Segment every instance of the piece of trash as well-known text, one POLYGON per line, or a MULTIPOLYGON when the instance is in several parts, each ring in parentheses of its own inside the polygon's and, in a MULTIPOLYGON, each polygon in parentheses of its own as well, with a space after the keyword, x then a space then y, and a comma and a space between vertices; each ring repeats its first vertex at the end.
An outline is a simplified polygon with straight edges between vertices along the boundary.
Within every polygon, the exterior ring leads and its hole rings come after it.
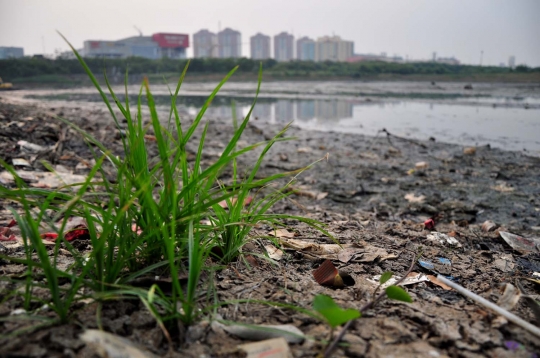
MULTIPOLYGON (((407 277, 398 285, 403 286, 411 285, 423 282, 428 281, 428 276, 422 273, 412 272, 407 275, 407 277)), ((380 286, 384 289, 387 287, 395 284, 401 278, 394 276, 389 279, 385 283, 380 286)), ((381 275, 376 275, 367 280, 379 286, 381 275)))
POLYGON ((26 159, 20 158, 13 158, 12 161, 13 166, 20 166, 31 167, 31 165, 26 159))
POLYGON ((155 355, 125 338, 104 331, 92 329, 87 329, 78 337, 84 342, 96 350, 96 353, 103 358, 123 358, 127 357, 138 358, 151 358, 156 357, 155 355))
POLYGON ((474 155, 476 152, 476 147, 467 147, 463 149, 463 153, 467 155, 474 155))
POLYGON ((330 260, 325 260, 317 269, 313 271, 313 275, 316 281, 321 285, 326 286, 339 287, 344 287, 344 283, 342 278, 339 274, 338 270, 333 264, 330 260))
POLYGON ((276 338, 257 342, 239 345, 238 349, 243 351, 247 354, 246 358, 292 358, 292 354, 289 348, 287 341, 283 338, 276 338))
POLYGON ((297 152, 300 153, 308 153, 312 152, 312 148, 308 147, 301 147, 297 149, 297 152))
POLYGON ((273 230, 268 233, 270 235, 279 238, 293 238, 295 234, 293 233, 295 232, 289 232, 288 230, 284 229, 276 229, 278 230, 273 230))
POLYGON ((9 313, 11 314, 9 315, 19 315, 26 314, 27 312, 26 310, 22 308, 17 308, 19 309, 15 309, 9 313))
POLYGON ((418 264, 422 267, 428 270, 439 274, 443 274, 448 275, 450 274, 452 269, 451 262, 451 261, 445 258, 437 258, 438 262, 436 263, 433 262, 429 260, 423 259, 418 259, 418 264))
POLYGON ((90 238, 89 229, 83 226, 79 226, 79 227, 69 231, 64 234, 64 238, 68 241, 72 241, 76 239, 88 239, 90 238))
POLYGON ((272 245, 265 245, 264 247, 270 258, 277 261, 281 260, 283 256, 283 251, 279 249, 272 245))
POLYGON ((536 238, 527 238, 507 232, 502 231, 498 233, 505 241, 509 245, 515 250, 523 254, 534 252, 540 252, 540 239, 536 238))
POLYGON ((256 325, 238 324, 234 323, 230 324, 225 324, 216 320, 211 323, 212 330, 221 329, 228 333, 243 339, 254 341, 260 341, 275 338, 284 338, 289 343, 301 343, 305 338, 303 332, 293 325, 256 325))
POLYGON ((37 153, 45 150, 49 148, 32 143, 22 140, 21 140, 16 143, 22 148, 20 149, 22 149, 28 152, 37 153))
POLYGON ((424 221, 424 228, 428 230, 431 230, 435 228, 435 223, 433 219, 426 219, 428 220, 424 221))
POLYGON ((58 238, 58 234, 57 233, 47 232, 49 233, 44 233, 40 235, 43 240, 53 241, 57 239, 58 238))
POLYGON ((498 225, 493 222, 494 221, 486 220, 482 225, 481 227, 484 232, 489 232, 493 231, 498 228, 498 225))
POLYGON ((503 272, 512 272, 514 269, 515 265, 512 254, 501 254, 500 257, 494 260, 492 265, 496 268, 503 272))
POLYGON ((506 182, 502 182, 497 185, 489 187, 492 189, 503 193, 506 193, 515 191, 515 188, 511 186, 509 186, 506 182))
MULTIPOLYGON (((16 170, 17 175, 31 186, 41 188, 56 188, 62 186, 86 182, 86 177, 82 175, 78 175, 67 173, 58 173, 46 172, 30 171, 16 170)), ((10 172, 4 171, 0 173, 0 181, 7 183, 13 183, 14 181, 13 175, 10 172)), ((75 186, 73 190, 77 190, 75 186)))
POLYGON ((16 241, 16 237, 11 230, 11 226, 12 227, 16 225, 16 221, 12 219, 8 225, 4 227, 0 227, 0 241, 16 241))
POLYGON ((431 233, 427 235, 427 239, 433 241, 439 242, 441 244, 446 244, 457 247, 461 247, 462 246, 458 240, 454 237, 449 236, 445 234, 433 231, 431 233))
POLYGON ((485 307, 490 309, 494 311, 498 314, 505 317, 509 321, 523 328, 538 337, 540 337, 540 328, 533 325, 517 316, 482 297, 455 283, 449 280, 442 275, 438 275, 437 278, 438 280, 454 289, 460 293, 485 307))
POLYGON ((307 197, 317 200, 321 200, 328 196, 328 192, 320 192, 313 190, 308 190, 304 189, 301 187, 293 187, 292 190, 295 195, 307 197))
POLYGON ((416 196, 414 193, 409 193, 404 196, 404 198, 410 203, 422 203, 425 201, 426 197, 423 195, 416 196))
POLYGON ((421 162, 417 162, 415 165, 415 169, 418 170, 424 170, 428 168, 429 166, 429 164, 427 162, 423 161, 421 162))
POLYGON ((516 305, 521 298, 521 294, 520 290, 516 288, 516 287, 509 283, 505 283, 504 291, 497 303, 501 308, 508 310, 512 310, 516 305))
POLYGON ((434 284, 435 284, 441 287, 446 290, 451 290, 452 288, 438 280, 435 276, 431 275, 427 275, 428 280, 434 284))

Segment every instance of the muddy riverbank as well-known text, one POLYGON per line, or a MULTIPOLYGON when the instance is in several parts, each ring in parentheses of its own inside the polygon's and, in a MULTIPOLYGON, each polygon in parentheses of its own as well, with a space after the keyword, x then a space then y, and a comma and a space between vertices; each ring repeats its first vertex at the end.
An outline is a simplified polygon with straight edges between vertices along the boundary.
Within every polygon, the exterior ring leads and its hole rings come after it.
MULTIPOLYGON (((540 261, 536 249, 526 254, 512 250, 500 236, 498 231, 508 231, 527 237, 540 237, 540 159, 523 154, 484 146, 471 148, 434 141, 415 140, 381 132, 377 137, 335 132, 310 131, 293 126, 287 133, 297 139, 279 143, 269 152, 259 175, 295 170, 325 157, 298 177, 295 187, 297 194, 273 207, 275 212, 304 215, 324 221, 342 244, 355 244, 380 254, 360 256, 345 262, 334 259, 334 263, 351 274, 355 284, 338 290, 321 286, 314 281, 312 272, 323 260, 320 256, 288 249, 277 267, 259 259, 256 266, 248 268, 241 262, 216 274, 216 295, 221 300, 245 298, 284 302, 309 308, 315 293, 329 293, 341 306, 357 308, 369 300, 375 286, 368 280, 389 269, 400 275, 406 272, 414 252, 430 262, 442 257, 452 262, 444 273, 455 278, 459 284, 496 302, 501 295, 501 285, 532 275, 540 261), (452 246, 429 239, 430 230, 451 235, 460 245, 452 246), (491 220, 498 230, 482 231, 481 223, 491 220), (426 231, 423 223, 430 218, 434 220, 435 228, 426 231)), ((510 323, 499 322, 493 314, 453 291, 427 281, 405 287, 414 299, 413 305, 385 301, 352 326, 346 338, 348 345, 339 349, 335 356, 377 356, 428 357, 528 356, 540 350, 537 337, 510 323)), ((91 133, 117 154, 121 154, 120 132, 101 105, 81 106, 36 101, 30 104, 6 99, 0 99, 1 157, 11 165, 15 159, 23 159, 29 164, 17 167, 23 171, 45 170, 42 160, 75 174, 85 175, 93 156, 78 135, 54 117, 60 116, 74 122, 91 133), (24 149, 21 140, 51 149, 35 152, 24 149)), ((33 330, 26 337, 0 338, 0 354, 28 356, 91 356, 93 350, 77 337, 83 328, 96 328, 96 306, 92 304, 78 309, 73 324, 33 330)), ((246 323, 292 324, 313 339, 290 345, 295 357, 315 357, 328 333, 327 327, 309 317, 274 307, 240 306, 223 306, 217 311, 226 319, 246 323)), ((138 302, 109 302, 102 311, 104 329, 138 343, 154 354, 166 354, 165 340, 159 328, 138 302)), ((237 353, 237 345, 246 341, 203 322, 187 333, 180 331, 175 356, 232 356, 237 353)), ((203 166, 216 159, 232 135, 232 123, 229 119, 210 118, 203 166)), ((241 139, 240 147, 272 138, 281 128, 281 124, 252 119, 241 139)), ((20 297, 8 293, 16 286, 8 279, 1 286, 0 317, 7 317, 22 304, 20 297)), ((297 238, 324 244, 328 239, 297 223, 289 222, 289 229, 297 238)), ((0 273, 14 280, 24 273, 24 267, 1 262, 0 273)), ((512 310, 524 319, 538 325, 538 320, 522 299, 512 310)), ((6 335, 27 325, 25 321, 8 320, 0 322, 0 334, 6 335)), ((0 226, 4 226, 12 219, 7 202, 1 201, 0 226)), ((19 245, 1 242, 7 255, 21 255, 19 245)), ((522 279, 527 294, 539 295, 539 285, 522 279)), ((257 153, 251 153, 241 160, 244 167, 254 163, 257 153)), ((413 268, 416 273, 433 274, 434 270, 418 264, 413 268)), ((262 236, 267 229, 263 226, 253 232, 254 237, 262 236)), ((190 154, 196 153, 196 142, 187 146, 190 154)), ((184 112, 183 117, 188 124, 194 116, 184 112)), ((253 245, 252 251, 262 253, 261 247, 253 245)))

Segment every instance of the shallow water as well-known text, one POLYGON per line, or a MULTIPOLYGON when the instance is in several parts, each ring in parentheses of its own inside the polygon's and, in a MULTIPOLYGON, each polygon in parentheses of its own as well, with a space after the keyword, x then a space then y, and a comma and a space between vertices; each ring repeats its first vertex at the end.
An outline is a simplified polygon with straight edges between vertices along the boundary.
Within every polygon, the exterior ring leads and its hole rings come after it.
MULTIPOLYGON (((434 138, 439 141, 469 146, 489 144, 494 147, 510 150, 526 151, 533 155, 540 155, 540 87, 536 84, 474 84, 474 90, 464 90, 463 83, 446 83, 435 86, 429 83, 417 82, 268 82, 265 87, 254 110, 253 116, 260 120, 283 124, 293 121, 295 125, 306 129, 375 135, 383 128, 396 135, 417 139, 434 138)), ((205 114, 209 117, 232 119, 231 103, 235 101, 239 117, 248 113, 254 91, 254 83, 228 82, 205 114)), ((78 106, 97 104, 101 101, 94 88, 81 88, 66 90, 13 91, 17 97, 40 102, 44 100, 53 101, 56 106, 76 102, 78 106)), ((209 83, 186 83, 177 102, 180 112, 195 115, 203 104, 214 85, 209 83)), ((167 87, 155 85, 153 92, 157 104, 166 106, 170 104, 167 87)), ((134 87, 132 93, 137 93, 139 89, 134 87)), ((131 96, 130 100, 136 101, 136 96, 131 96)), ((119 87, 117 93, 123 93, 119 87)))

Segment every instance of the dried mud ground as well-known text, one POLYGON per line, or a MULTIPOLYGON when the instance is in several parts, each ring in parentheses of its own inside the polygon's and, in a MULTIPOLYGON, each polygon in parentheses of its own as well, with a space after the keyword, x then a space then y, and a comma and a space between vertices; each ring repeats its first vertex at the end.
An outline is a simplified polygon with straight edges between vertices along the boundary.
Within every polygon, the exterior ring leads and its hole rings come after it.
MULTIPOLYGON (((336 290, 316 284, 312 273, 325 259, 317 253, 285 248, 278 266, 257 258, 249 269, 242 261, 204 278, 213 280, 219 301, 246 299, 282 302, 310 309, 314 295, 321 293, 330 295, 343 307, 359 308, 371 299, 375 286, 369 279, 389 269, 399 276, 406 272, 415 253, 435 263, 440 257, 452 261, 440 271, 454 278, 460 285, 495 302, 500 298, 502 284, 520 281, 528 295, 540 294, 539 286, 527 280, 540 266, 538 252, 525 255, 512 250, 500 236, 499 229, 528 237, 536 237, 540 228, 540 159, 487 147, 476 148, 475 154, 464 154, 464 147, 435 142, 417 142, 384 135, 378 137, 303 131, 293 127, 288 133, 298 140, 275 144, 261 170, 262 175, 297 169, 328 155, 328 160, 323 160, 298 178, 297 195, 275 206, 274 212, 298 214, 322 220, 342 244, 354 244, 361 249, 347 262, 331 257, 334 264, 350 274, 355 283, 336 290), (422 222, 430 218, 435 220, 435 231, 453 235, 459 242, 458 248, 430 240, 422 222), (499 228, 493 231, 482 231, 481 223, 492 220, 499 228)), ((405 286, 415 302, 384 301, 355 321, 345 336, 346 345, 337 350, 333 356, 376 357, 530 357, 540 350, 540 338, 513 324, 502 321, 494 314, 457 293, 428 281, 405 286)), ((24 171, 46 171, 40 161, 47 161, 60 170, 85 175, 89 170, 82 164, 93 157, 79 135, 55 118, 57 114, 76 123, 120 154, 120 134, 105 110, 70 107, 53 107, 49 104, 23 105, 12 104, 0 98, 0 156, 8 163, 17 158, 27 159, 31 167, 19 168, 24 171), (20 139, 48 148, 33 154, 17 144, 20 139)), ((97 328, 96 303, 74 305, 71 324, 39 327, 39 321, 18 319, 12 314, 23 306, 22 297, 13 294, 23 279, 24 267, 2 260, 0 264, 0 357, 95 357, 98 352, 78 338, 85 328, 97 328)), ((221 306, 217 311, 226 320, 252 324, 292 324, 310 338, 301 343, 289 345, 294 357, 315 357, 330 332, 324 324, 303 314, 273 306, 250 304, 221 306)), ((133 300, 105 301, 101 314, 102 329, 128 339, 144 348, 148 355, 164 356, 168 350, 167 342, 155 321, 140 302, 133 300)), ((236 347, 244 341, 204 321, 188 329, 180 328, 173 333, 174 357, 218 357, 241 356, 236 347)), ((231 136, 232 124, 210 119, 203 166, 215 160, 231 136)), ((280 128, 275 125, 252 120, 243 137, 241 145, 271 138, 280 128)), ((333 243, 319 233, 291 220, 288 229, 296 239, 322 244, 333 243)), ((252 232, 253 240, 246 250, 262 253, 261 243, 269 243, 257 237, 266 236, 271 228, 261 225, 252 232)), ((532 324, 540 325, 530 308, 521 299, 512 311, 532 324)), ((22 257, 21 241, 2 241, 0 254, 22 257)), ((6 207, 12 203, 0 200, 0 228, 13 219, 6 207)), ((412 272, 435 274, 417 263, 412 272)), ((244 165, 254 162, 254 153, 244 158, 244 165)), ((70 256, 59 258, 59 265, 68 265, 70 256)), ((89 250, 88 242, 79 242, 79 250, 89 250)), ((35 295, 46 298, 46 293, 36 289, 35 295)), ((41 311, 35 315, 52 316, 51 312, 41 311)), ((197 148, 194 143, 189 149, 193 154, 197 148)), ((3 186, 13 185, 1 178, 3 186)))

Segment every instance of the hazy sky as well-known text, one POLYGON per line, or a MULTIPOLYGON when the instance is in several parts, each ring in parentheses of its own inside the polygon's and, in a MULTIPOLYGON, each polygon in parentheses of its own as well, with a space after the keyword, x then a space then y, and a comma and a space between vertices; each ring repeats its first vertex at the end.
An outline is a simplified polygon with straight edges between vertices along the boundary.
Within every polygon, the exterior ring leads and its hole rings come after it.
POLYGON ((174 32, 192 34, 202 28, 217 32, 219 25, 236 29, 242 33, 244 56, 249 54, 249 37, 260 31, 271 36, 283 31, 291 32, 297 37, 306 35, 313 38, 334 34, 355 42, 355 52, 407 56, 411 59, 429 59, 435 50, 440 57, 454 56, 464 63, 478 64, 483 49, 483 64, 497 65, 502 62, 507 63, 509 55, 514 55, 518 64, 525 63, 531 66, 540 66, 540 0, 307 0, 189 0, 0 0, 0 46, 23 46, 26 54, 53 53, 56 49, 67 50, 67 46, 54 30, 59 30, 79 49, 87 39, 113 40, 136 35, 135 25, 147 35, 158 32, 174 32))

